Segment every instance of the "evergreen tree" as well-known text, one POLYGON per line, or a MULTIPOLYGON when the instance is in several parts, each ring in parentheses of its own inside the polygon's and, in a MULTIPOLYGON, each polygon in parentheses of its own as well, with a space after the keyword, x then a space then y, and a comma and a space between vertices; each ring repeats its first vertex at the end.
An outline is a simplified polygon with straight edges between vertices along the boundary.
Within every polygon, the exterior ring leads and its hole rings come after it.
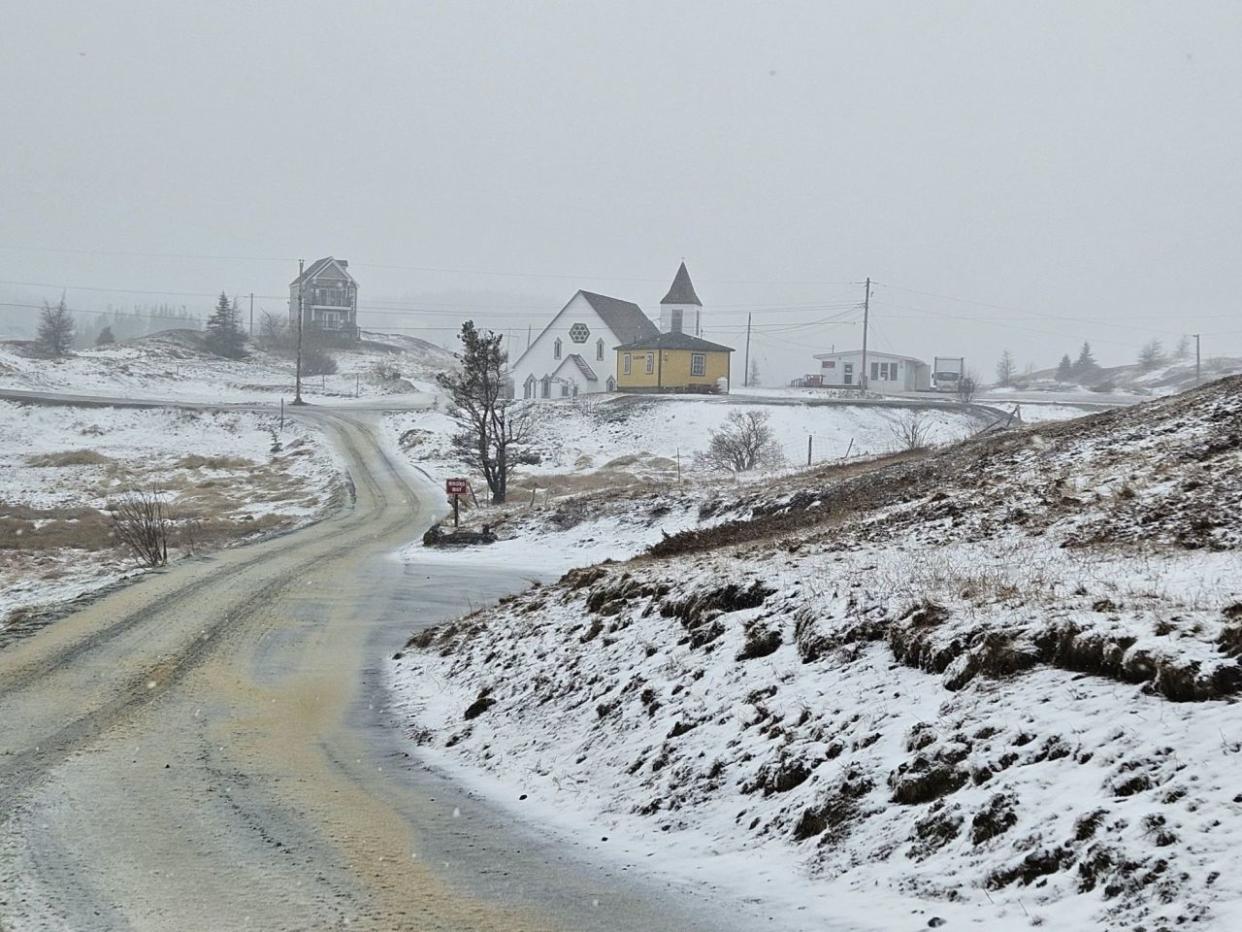
POLYGON ((1073 366, 1073 375, 1080 377, 1086 376, 1095 372, 1099 367, 1092 353, 1089 342, 1084 341, 1081 348, 1079 355, 1073 366))
POLYGON ((222 292, 211 315, 207 320, 205 341, 208 349, 214 354, 228 358, 241 358, 245 356, 244 346, 246 337, 239 324, 236 310, 230 302, 226 294, 222 292))
POLYGON ((116 342, 110 325, 105 325, 100 331, 95 342, 96 346, 99 347, 112 344, 116 342))
POLYGON ((1141 370, 1145 372, 1158 368, 1166 363, 1166 359, 1161 342, 1157 339, 1153 339, 1143 346, 1138 357, 1138 364, 1141 370))
POLYGON ((1190 354, 1190 340, 1189 336, 1183 335, 1180 339, 1175 350, 1175 357, 1179 360, 1185 360, 1190 354))
POLYGON ((1064 354, 1058 366, 1056 372, 1056 377, 1059 382, 1069 382, 1072 378, 1074 374, 1074 366, 1068 354, 1064 354))
POLYGON ((67 307, 63 296, 55 307, 48 305, 46 301, 41 312, 35 344, 45 354, 52 357, 62 357, 68 354, 73 342, 75 331, 75 322, 67 307))
POLYGON ((459 459, 483 475, 495 504, 505 504, 509 478, 519 464, 535 461, 521 449, 529 442, 536 427, 536 409, 505 397, 505 370, 507 358, 501 347, 502 335, 476 329, 472 321, 468 320, 462 325, 459 335, 463 350, 459 356, 459 367, 450 372, 437 374, 437 381, 450 398, 449 414, 456 421, 459 431, 452 439, 452 446, 459 459))

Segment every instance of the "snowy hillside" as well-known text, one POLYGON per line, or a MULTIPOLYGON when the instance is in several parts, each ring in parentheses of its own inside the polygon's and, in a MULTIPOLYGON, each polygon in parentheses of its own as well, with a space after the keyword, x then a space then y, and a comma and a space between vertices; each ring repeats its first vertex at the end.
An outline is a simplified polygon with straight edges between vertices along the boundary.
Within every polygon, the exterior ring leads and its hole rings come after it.
MULTIPOLYGON (((977 411, 950 405, 919 409, 863 404, 816 405, 747 403, 729 398, 660 397, 616 395, 537 403, 540 424, 531 447, 540 463, 519 470, 521 476, 536 477, 618 470, 666 479, 675 476, 679 458, 683 472, 695 471, 695 455, 707 449, 712 433, 719 430, 731 413, 753 411, 766 414, 788 467, 805 466, 809 437, 814 463, 835 462, 846 456, 864 456, 902 449, 901 425, 911 417, 919 417, 929 444, 941 444, 965 438, 993 421, 977 411)), ((415 412, 390 415, 387 422, 413 460, 434 471, 460 473, 448 445, 455 423, 444 413, 415 412)))
POLYGON ((705 509, 718 524, 661 540, 646 558, 571 572, 555 586, 535 587, 501 606, 417 635, 390 668, 415 738, 440 760, 512 806, 635 858, 657 849, 660 868, 733 886, 763 899, 787 928, 819 927, 841 919, 858 928, 948 927, 1090 929, 1237 928, 1242 921, 1242 794, 1236 778, 1242 735, 1235 699, 1242 679, 1242 377, 1173 398, 960 444, 923 458, 826 478, 818 487, 724 495, 705 509))
MULTIPOLYGON (((270 401, 292 397, 295 378, 294 360, 250 346, 248 358, 233 361, 206 352, 200 331, 177 330, 77 353, 58 359, 41 358, 28 343, 0 343, 0 388, 123 397, 144 397, 215 402, 270 401)), ((411 337, 364 333, 364 341, 355 347, 329 350, 339 369, 332 376, 305 375, 302 392, 309 400, 433 391, 435 374, 453 364, 451 355, 437 346, 411 337)))

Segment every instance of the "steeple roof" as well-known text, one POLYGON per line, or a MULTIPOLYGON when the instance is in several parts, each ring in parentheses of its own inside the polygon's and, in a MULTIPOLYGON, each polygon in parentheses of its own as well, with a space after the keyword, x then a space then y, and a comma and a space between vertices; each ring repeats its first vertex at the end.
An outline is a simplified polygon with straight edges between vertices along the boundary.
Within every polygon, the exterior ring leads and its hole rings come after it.
POLYGON ((703 306, 693 286, 684 261, 680 265, 669 291, 660 303, 664 305, 668 304, 675 305, 690 305, 703 306))

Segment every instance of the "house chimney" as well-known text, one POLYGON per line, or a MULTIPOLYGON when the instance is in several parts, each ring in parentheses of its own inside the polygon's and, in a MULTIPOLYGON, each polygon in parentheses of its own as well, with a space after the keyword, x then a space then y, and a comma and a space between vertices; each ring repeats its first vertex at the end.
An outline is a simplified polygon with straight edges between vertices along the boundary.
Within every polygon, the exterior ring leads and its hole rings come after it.
POLYGON ((348 268, 348 261, 343 259, 337 261, 342 268, 348 268))

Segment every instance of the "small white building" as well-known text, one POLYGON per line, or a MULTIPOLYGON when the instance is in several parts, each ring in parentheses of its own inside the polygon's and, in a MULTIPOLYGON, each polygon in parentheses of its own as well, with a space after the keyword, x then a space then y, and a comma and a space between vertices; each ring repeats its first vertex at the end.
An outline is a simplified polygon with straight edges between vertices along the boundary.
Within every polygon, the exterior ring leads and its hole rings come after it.
POLYGON ((931 368, 925 361, 912 357, 869 350, 866 354, 867 373, 863 371, 863 352, 856 350, 818 354, 813 357, 819 361, 823 387, 842 388, 867 388, 874 391, 918 391, 931 389, 931 368))
POLYGON ((516 398, 548 398, 571 397, 585 393, 616 391, 616 346, 655 336, 660 332, 637 304, 608 296, 579 290, 522 354, 510 364, 509 375, 516 398))

